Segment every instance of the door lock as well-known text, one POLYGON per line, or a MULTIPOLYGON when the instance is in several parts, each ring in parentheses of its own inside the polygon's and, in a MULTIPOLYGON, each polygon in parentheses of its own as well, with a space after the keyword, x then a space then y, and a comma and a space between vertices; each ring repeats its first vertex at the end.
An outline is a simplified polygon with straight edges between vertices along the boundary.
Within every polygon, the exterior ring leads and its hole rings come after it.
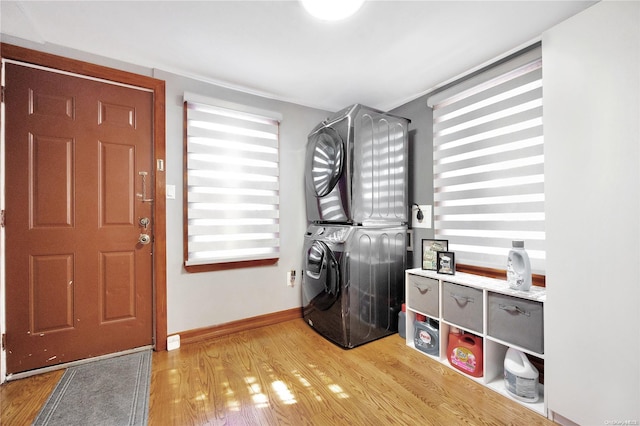
POLYGON ((145 229, 147 229, 148 226, 150 222, 150 219, 146 217, 143 217, 139 219, 139 225, 145 229))
POLYGON ((151 238, 149 234, 143 234, 140 234, 138 241, 140 244, 145 245, 149 244, 151 242, 151 238))

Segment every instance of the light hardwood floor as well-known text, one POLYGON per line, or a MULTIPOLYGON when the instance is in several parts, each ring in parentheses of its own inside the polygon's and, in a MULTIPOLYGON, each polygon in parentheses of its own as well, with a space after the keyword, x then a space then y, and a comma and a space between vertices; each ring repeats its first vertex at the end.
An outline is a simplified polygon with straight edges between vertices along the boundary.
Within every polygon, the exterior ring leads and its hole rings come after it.
MULTIPOLYGON (((149 425, 461 425, 544 425, 553 423, 514 402, 463 377, 455 371, 434 361, 407 347, 398 335, 393 335, 350 350, 344 350, 325 340, 300 319, 183 346, 179 350, 153 353, 149 414, 149 425)), ((0 388, 1 425, 29 425, 61 376, 62 370, 3 384, 0 388)))

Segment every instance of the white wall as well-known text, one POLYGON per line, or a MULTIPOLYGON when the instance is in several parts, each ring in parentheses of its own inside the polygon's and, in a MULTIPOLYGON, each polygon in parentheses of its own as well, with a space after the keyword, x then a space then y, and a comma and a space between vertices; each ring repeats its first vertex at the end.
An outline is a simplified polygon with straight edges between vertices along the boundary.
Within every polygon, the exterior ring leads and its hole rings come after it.
POLYGON ((166 82, 166 131, 167 151, 166 155, 167 185, 176 185, 176 200, 167 200, 167 286, 168 330, 169 334, 196 329, 294 308, 301 307, 300 277, 303 257, 302 252, 303 237, 307 225, 304 205, 304 160, 307 137, 312 128, 328 116, 328 112, 313 109, 243 93, 200 81, 157 70, 153 76, 166 82), (280 260, 277 265, 212 272, 188 273, 183 269, 183 230, 182 225, 183 205, 183 95, 185 91, 265 110, 281 113, 283 117, 280 128, 280 243, 281 247, 280 260), (286 272, 296 268, 298 279, 294 288, 286 287, 286 272))
MULTIPOLYGON (((412 120, 408 127, 409 131, 409 161, 408 200, 410 205, 416 204, 433 206, 434 202, 433 179, 433 110, 427 106, 428 95, 424 95, 393 110, 392 113, 412 120)), ((421 239, 432 239, 435 231, 431 228, 413 228, 413 252, 409 253, 407 265, 414 268, 421 267, 421 239)), ((433 224, 433 217, 429 217, 429 222, 433 224)))
POLYGON ((640 181, 640 3, 604 1, 556 26, 543 35, 546 219, 547 251, 547 301, 545 305, 545 385, 548 391, 548 408, 558 414, 578 424, 638 424, 640 420, 640 181))

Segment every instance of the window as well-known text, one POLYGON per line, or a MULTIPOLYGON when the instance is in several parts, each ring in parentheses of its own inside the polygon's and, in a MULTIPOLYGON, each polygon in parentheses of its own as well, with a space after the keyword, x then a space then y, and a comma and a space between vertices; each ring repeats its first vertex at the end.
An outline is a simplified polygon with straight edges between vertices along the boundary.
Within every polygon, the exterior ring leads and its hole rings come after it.
POLYGON ((434 225, 436 238, 449 240, 449 250, 456 252, 457 263, 505 270, 507 256, 512 240, 524 240, 534 274, 544 274, 545 249, 544 212, 544 165, 542 103, 542 65, 539 46, 486 71, 481 72, 459 85, 451 86, 430 99, 434 118, 434 225))
POLYGON ((212 270, 275 263, 279 256, 279 118, 230 108, 219 102, 202 103, 196 95, 186 96, 184 105, 186 124, 185 147, 185 183, 186 205, 184 223, 184 245, 185 267, 190 271, 212 270))

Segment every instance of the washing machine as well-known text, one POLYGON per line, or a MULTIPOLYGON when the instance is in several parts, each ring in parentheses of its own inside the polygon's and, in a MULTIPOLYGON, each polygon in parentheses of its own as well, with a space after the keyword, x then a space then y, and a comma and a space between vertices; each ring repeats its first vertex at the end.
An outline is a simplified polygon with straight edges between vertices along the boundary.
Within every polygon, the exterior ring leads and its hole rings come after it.
POLYGON ((408 126, 409 120, 391 115, 359 104, 355 104, 338 112, 314 128, 309 135, 306 149, 305 182, 307 218, 309 222, 363 224, 392 223, 406 223, 408 214, 406 188, 408 168, 408 126))
POLYGON ((381 227, 377 228, 336 224, 311 224, 307 230, 304 242, 304 265, 302 282, 303 318, 310 326, 327 339, 344 348, 352 348, 397 332, 398 313, 404 298, 404 274, 406 262, 406 226, 381 227))

